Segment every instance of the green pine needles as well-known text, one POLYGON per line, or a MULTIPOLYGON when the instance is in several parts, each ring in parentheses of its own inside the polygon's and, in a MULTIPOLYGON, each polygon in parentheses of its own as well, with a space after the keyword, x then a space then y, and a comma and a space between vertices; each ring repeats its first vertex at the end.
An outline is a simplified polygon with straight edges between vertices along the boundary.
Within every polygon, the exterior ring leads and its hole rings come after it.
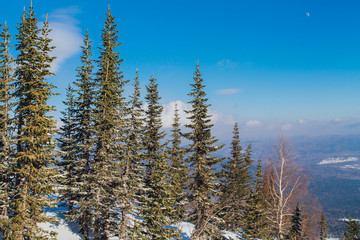
POLYGON ((191 92, 188 95, 192 98, 189 102, 191 105, 191 110, 185 112, 189 114, 188 119, 192 122, 185 126, 191 130, 184 135, 190 142, 188 151, 189 156, 187 161, 190 165, 190 184, 187 186, 190 211, 188 217, 195 226, 191 239, 213 239, 219 235, 218 226, 219 220, 216 213, 219 210, 215 200, 219 192, 218 176, 215 172, 215 165, 223 160, 222 159, 211 155, 223 146, 213 145, 218 141, 211 134, 211 130, 212 126, 210 116, 208 112, 210 106, 207 102, 206 94, 204 90, 205 85, 203 84, 204 80, 201 78, 202 74, 200 72, 199 65, 197 65, 196 70, 194 74, 191 92))
POLYGON ((158 84, 156 84, 156 79, 152 76, 147 87, 147 94, 145 98, 148 104, 147 110, 145 112, 146 120, 145 118, 144 140, 143 139, 144 147, 145 173, 144 178, 144 188, 140 212, 140 216, 143 220, 141 235, 141 239, 170 239, 178 237, 180 234, 172 228, 166 227, 171 224, 171 220, 170 216, 174 211, 175 198, 173 196, 173 191, 171 191, 171 185, 169 181, 168 168, 169 170, 168 160, 168 156, 165 151, 165 145, 162 141, 166 134, 161 130, 162 126, 161 117, 163 107, 158 104, 160 99, 158 92, 158 84))
POLYGON ((99 69, 96 76, 95 129, 96 141, 94 161, 90 178, 90 185, 94 218, 94 239, 106 239, 114 235, 119 235, 119 216, 115 208, 124 203, 123 197, 124 193, 122 186, 122 171, 125 151, 124 146, 125 133, 124 129, 126 125, 125 118, 127 111, 127 104, 124 100, 123 93, 123 87, 128 82, 123 80, 123 76, 120 67, 122 60, 116 49, 119 45, 116 27, 110 8, 106 15, 106 19, 102 33, 102 44, 100 50, 100 56, 98 61, 99 69))
POLYGON ((55 162, 55 145, 53 141, 53 136, 56 131, 55 122, 49 113, 55 110, 53 106, 48 106, 47 102, 53 94, 52 90, 54 86, 46 80, 49 76, 53 75, 50 70, 50 65, 54 59, 50 54, 53 48, 49 36, 50 31, 47 19, 44 21, 42 29, 38 27, 38 21, 35 15, 34 9, 31 5, 28 12, 24 12, 18 29, 16 49, 20 53, 15 60, 17 67, 15 71, 15 104, 14 114, 17 132, 15 137, 16 147, 14 155, 10 161, 12 183, 13 187, 9 201, 9 224, 3 234, 6 239, 41 239, 53 234, 46 231, 39 227, 38 223, 51 222, 55 220, 44 214, 44 207, 54 207, 55 201, 49 196, 55 193, 54 186, 57 174, 56 169, 52 167, 55 162))
POLYGON ((11 196, 13 187, 14 187, 11 176, 11 160, 14 155, 13 140, 14 120, 11 115, 13 100, 13 93, 14 89, 12 83, 14 82, 12 65, 14 61, 9 51, 12 46, 10 45, 11 37, 7 23, 1 27, 0 40, 0 232, 2 232, 9 227, 9 215, 10 205, 9 197, 11 196))

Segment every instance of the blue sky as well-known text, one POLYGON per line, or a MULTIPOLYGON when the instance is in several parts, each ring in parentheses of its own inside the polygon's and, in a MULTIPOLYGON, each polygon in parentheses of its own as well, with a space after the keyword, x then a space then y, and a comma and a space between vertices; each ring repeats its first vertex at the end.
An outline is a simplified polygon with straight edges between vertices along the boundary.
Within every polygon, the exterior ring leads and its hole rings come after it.
MULTIPOLYGON (((63 94, 65 87, 75 79, 75 70, 79 63, 80 46, 84 33, 88 28, 95 50, 99 44, 101 31, 109 3, 118 24, 121 56, 124 60, 122 67, 126 79, 133 79, 137 67, 144 87, 153 72, 158 80, 160 93, 165 109, 164 121, 170 122, 173 104, 176 100, 183 108, 187 108, 189 87, 196 62, 200 62, 212 112, 218 133, 225 135, 231 132, 233 121, 239 121, 244 137, 259 137, 276 135, 281 129, 289 135, 360 134, 360 26, 359 1, 309 1, 299 0, 269 1, 265 0, 239 1, 184 0, 180 1, 122 1, 66 0, 56 1, 32 0, 37 16, 42 21, 47 13, 53 32, 54 44, 58 47, 54 53, 58 58, 58 62, 53 66, 56 76, 52 80, 58 87, 57 91, 63 94)), ((22 9, 29 6, 30 1, 5 1, 0 10, 0 23, 8 21, 12 33, 16 33, 16 26, 20 19, 22 9)), ((62 94, 51 101, 61 110, 63 106, 59 103, 65 98, 62 94)))

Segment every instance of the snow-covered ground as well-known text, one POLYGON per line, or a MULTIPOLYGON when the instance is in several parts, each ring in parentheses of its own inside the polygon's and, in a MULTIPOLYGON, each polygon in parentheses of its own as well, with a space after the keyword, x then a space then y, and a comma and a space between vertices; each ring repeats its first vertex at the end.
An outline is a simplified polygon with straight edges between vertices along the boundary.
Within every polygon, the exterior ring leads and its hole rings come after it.
MULTIPOLYGON (((44 229, 44 230, 53 231, 58 233, 57 239, 60 240, 81 240, 81 238, 79 234, 76 233, 80 230, 75 226, 77 225, 73 224, 67 222, 62 218, 60 218, 58 224, 44 223, 38 225, 44 229)), ((53 212, 50 213, 46 213, 49 215, 54 216, 57 214, 53 212)))
MULTIPOLYGON (((80 231, 75 224, 66 222, 63 217, 61 213, 52 211, 47 213, 48 215, 55 216, 57 215, 59 218, 59 223, 55 224, 46 223, 38 225, 44 229, 50 231, 54 231, 58 233, 57 240, 81 240, 81 236, 78 232, 80 231)), ((183 240, 190 240, 191 233, 194 229, 194 225, 188 222, 183 222, 176 226, 170 226, 177 229, 181 229, 181 235, 183 238, 183 240)), ((227 239, 236 240, 240 240, 242 239, 240 235, 230 232, 225 231, 222 235, 227 239)), ((327 238, 327 240, 341 240, 338 238, 327 238)), ((348 219, 340 219, 343 221, 348 221, 348 219)), ((359 219, 353 219, 359 221, 359 219)), ((115 238, 111 240, 117 240, 115 238)))
MULTIPOLYGON (((48 215, 55 216, 57 215, 59 218, 59 222, 56 224, 51 224, 49 223, 39 224, 40 228, 41 227, 45 230, 57 232, 58 233, 57 238, 59 240, 81 240, 81 236, 78 234, 79 230, 76 225, 76 224, 69 223, 64 220, 61 214, 62 213, 57 213, 53 211, 47 213, 48 215)), ((181 229, 181 235, 183 238, 183 240, 190 240, 191 233, 194 229, 194 225, 190 223, 186 222, 182 222, 182 223, 176 226, 170 226, 175 228, 176 229, 181 229)), ((236 240, 240 240, 241 238, 240 236, 234 233, 225 231, 223 235, 227 239, 236 240)), ((117 238, 112 239, 116 240, 117 238)))
POLYGON ((340 168, 347 169, 351 169, 360 170, 360 164, 354 164, 350 165, 345 165, 340 167, 340 168))
POLYGON ((331 158, 325 159, 318 163, 319 165, 328 164, 332 164, 348 162, 358 161, 358 158, 356 157, 338 157, 336 158, 331 158))
MULTIPOLYGON (((343 218, 339 220, 342 221, 348 222, 350 220, 347 218, 343 218)), ((360 219, 353 219, 351 220, 356 221, 360 222, 360 219)))

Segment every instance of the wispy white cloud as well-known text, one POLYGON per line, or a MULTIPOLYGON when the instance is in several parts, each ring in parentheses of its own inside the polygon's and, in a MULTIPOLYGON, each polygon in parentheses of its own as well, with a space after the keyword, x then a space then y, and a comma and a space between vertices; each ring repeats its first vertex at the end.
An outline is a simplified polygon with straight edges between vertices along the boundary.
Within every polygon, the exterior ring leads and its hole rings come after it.
POLYGON ((346 120, 344 118, 338 117, 340 118, 336 118, 331 121, 338 123, 343 122, 346 120))
POLYGON ((222 68, 233 68, 239 65, 237 64, 239 63, 234 62, 229 59, 225 59, 225 58, 217 62, 217 65, 222 68))
POLYGON ((75 55, 80 52, 81 48, 80 47, 82 43, 83 39, 80 28, 78 25, 79 23, 74 16, 81 11, 76 7, 70 7, 65 9, 59 9, 49 14, 49 23, 52 30, 49 37, 53 39, 52 45, 56 47, 51 54, 57 58, 52 65, 52 71, 56 73, 60 68, 63 63, 69 58, 75 55))
POLYGON ((298 124, 303 124, 307 123, 307 120, 303 119, 298 119, 298 124))
MULTIPOLYGON (((190 123, 190 120, 186 118, 190 115, 185 113, 185 110, 191 110, 191 105, 187 103, 185 103, 179 100, 177 100, 164 105, 163 106, 162 121, 164 129, 165 128, 170 128, 173 122, 174 116, 175 105, 177 105, 179 112, 180 122, 181 126, 183 126, 190 123)), ((215 124, 223 126, 226 125, 233 125, 235 122, 235 117, 232 115, 224 113, 220 111, 209 109, 209 114, 211 117, 212 124, 215 124)))
POLYGON ((213 124, 217 124, 223 126, 227 125, 225 126, 233 125, 236 121, 234 115, 225 113, 224 112, 212 110, 210 109, 209 113, 212 117, 212 122, 213 124))
POLYGON ((187 103, 185 103, 179 100, 177 100, 169 103, 163 106, 162 121, 164 129, 165 128, 170 128, 173 122, 174 116, 175 106, 176 104, 179 111, 180 123, 183 127, 185 124, 189 124, 190 122, 187 118, 187 113, 186 115, 185 110, 189 110, 191 109, 191 105, 187 103))
POLYGON ((281 126, 281 130, 287 131, 291 129, 293 125, 290 123, 286 123, 281 126))
POLYGON ((262 125, 261 121, 257 120, 250 120, 246 122, 245 126, 250 127, 258 127, 262 126, 262 125))
POLYGON ((236 94, 241 92, 241 89, 235 88, 231 88, 229 89, 224 89, 218 90, 217 89, 216 94, 221 95, 231 95, 236 94))

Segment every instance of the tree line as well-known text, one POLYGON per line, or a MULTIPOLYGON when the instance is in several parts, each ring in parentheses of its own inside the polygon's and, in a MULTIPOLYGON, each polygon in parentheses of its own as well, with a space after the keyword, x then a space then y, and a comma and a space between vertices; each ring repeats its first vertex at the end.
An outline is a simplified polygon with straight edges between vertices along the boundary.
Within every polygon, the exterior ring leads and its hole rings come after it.
POLYGON ((83 239, 107 239, 114 237, 121 239, 182 239, 179 228, 182 222, 187 221, 195 225, 190 237, 194 240, 209 239, 223 239, 222 231, 232 231, 247 239, 326 239, 327 229, 324 214, 314 210, 313 198, 307 191, 308 182, 293 159, 291 148, 285 137, 281 136, 264 169, 260 159, 253 161, 251 146, 241 146, 238 124, 234 125, 230 156, 226 158, 217 157, 216 152, 223 147, 212 133, 211 114, 199 63, 196 67, 188 96, 191 110, 186 111, 189 123, 182 127, 180 123, 179 110, 175 107, 172 129, 168 137, 163 130, 161 119, 163 108, 160 103, 157 80, 154 75, 150 77, 143 100, 140 94, 140 82, 137 70, 135 79, 131 82, 125 79, 121 67, 122 60, 117 49, 120 45, 115 18, 108 9, 101 36, 100 54, 96 59, 93 55, 90 33, 86 32, 82 47, 81 62, 77 70, 76 80, 68 86, 64 103, 66 108, 62 113, 62 126, 57 131, 55 121, 51 115, 56 109, 47 102, 54 94, 54 86, 47 79, 52 76, 51 65, 55 58, 50 53, 54 48, 49 37, 50 29, 47 17, 41 28, 32 5, 28 11, 24 10, 17 28, 16 43, 11 46, 11 37, 7 24, 1 26, 0 61, 0 235, 3 239, 56 239, 56 233, 43 230, 38 224, 46 222, 55 223, 57 219, 44 213, 47 208, 64 207, 66 219, 77 224, 83 239), (132 96, 124 96, 124 90, 132 84, 132 96), (17 52, 16 58, 11 57, 10 50, 14 46, 17 52), (253 166, 256 170, 252 175, 253 166))

